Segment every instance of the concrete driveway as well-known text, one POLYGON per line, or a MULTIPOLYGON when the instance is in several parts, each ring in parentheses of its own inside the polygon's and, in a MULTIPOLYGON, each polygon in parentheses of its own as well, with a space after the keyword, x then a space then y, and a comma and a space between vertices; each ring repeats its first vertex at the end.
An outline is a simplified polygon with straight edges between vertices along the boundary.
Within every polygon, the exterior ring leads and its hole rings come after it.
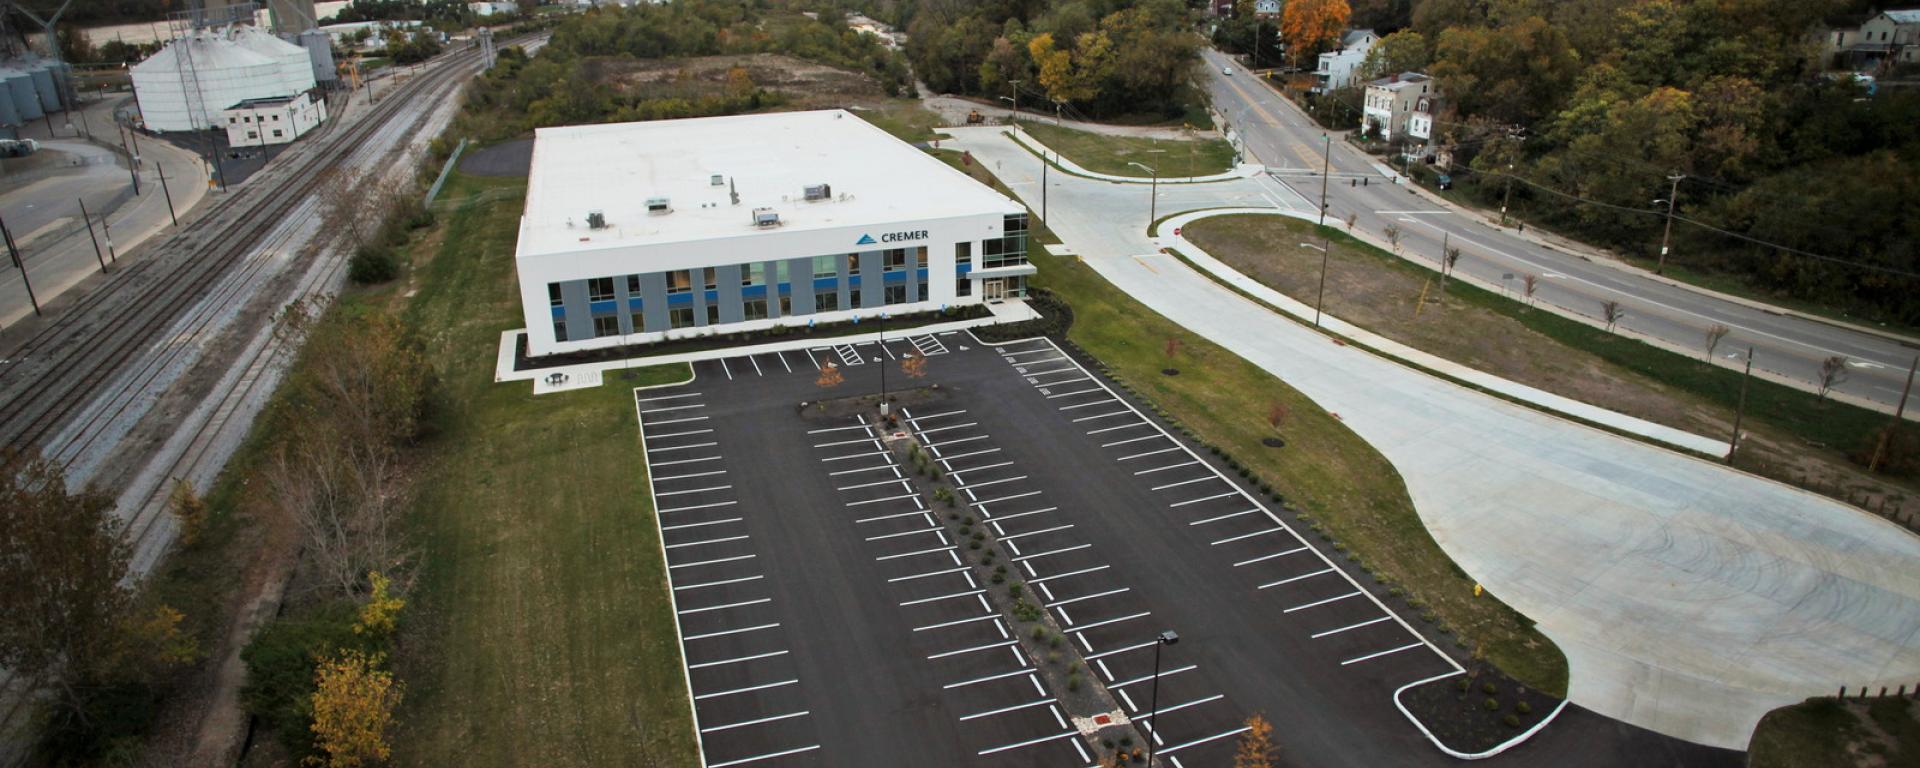
MULTIPOLYGON (((1157 249, 1148 237, 1145 189, 1049 174, 1050 225, 1091 267, 1151 309, 1271 371, 1340 417, 1396 465, 1419 513, 1439 544, 1472 576, 1533 620, 1569 657, 1572 701, 1613 718, 1700 743, 1744 750, 1759 718, 1772 708, 1848 687, 1920 684, 1920 539, 1868 514, 1792 488, 1541 414, 1413 371, 1327 339, 1213 283, 1157 249)), ((951 147, 969 149, 1032 206, 1039 207, 1040 161, 991 129, 956 129, 951 147)), ((1268 199, 1279 207, 1312 208, 1258 179, 1161 189, 1158 214, 1268 199)))

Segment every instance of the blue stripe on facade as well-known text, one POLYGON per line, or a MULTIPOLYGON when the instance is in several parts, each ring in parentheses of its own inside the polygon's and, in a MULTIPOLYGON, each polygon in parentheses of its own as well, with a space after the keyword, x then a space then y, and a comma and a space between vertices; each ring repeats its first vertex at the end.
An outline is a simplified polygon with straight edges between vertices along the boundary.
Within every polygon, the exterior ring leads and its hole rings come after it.
POLYGON ((767 286, 763 285, 742 286, 741 292, 743 299, 762 299, 767 297, 767 286))
POLYGON ((565 310, 564 306, 552 306, 551 311, 553 319, 560 320, 565 318, 565 310))
POLYGON ((591 313, 597 315, 614 313, 617 309, 617 302, 613 300, 598 301, 590 302, 589 307, 591 313))
POLYGON ((676 293, 668 294, 666 298, 668 307, 692 306, 692 294, 689 292, 676 293))

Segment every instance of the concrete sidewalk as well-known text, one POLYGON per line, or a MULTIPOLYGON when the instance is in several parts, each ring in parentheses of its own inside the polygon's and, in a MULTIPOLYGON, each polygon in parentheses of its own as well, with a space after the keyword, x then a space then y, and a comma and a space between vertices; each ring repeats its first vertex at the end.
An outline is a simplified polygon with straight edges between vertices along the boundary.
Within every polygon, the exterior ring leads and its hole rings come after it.
MULTIPOLYGON (((1744 750, 1760 717, 1772 709, 1847 687, 1920 683, 1920 539, 1886 521, 1825 498, 1546 414, 1442 380, 1327 337, 1232 291, 1157 250, 1147 235, 1146 201, 1103 183, 1069 177, 1052 182, 1050 227, 1096 272, 1145 306, 1281 378, 1342 420, 1395 465, 1424 524, 1461 569, 1530 619, 1565 653, 1571 669, 1570 700, 1609 717, 1703 744, 1744 750)), ((1040 160, 1001 135, 974 134, 953 143, 1000 170, 1002 181, 1023 198, 1037 197, 1040 160)))

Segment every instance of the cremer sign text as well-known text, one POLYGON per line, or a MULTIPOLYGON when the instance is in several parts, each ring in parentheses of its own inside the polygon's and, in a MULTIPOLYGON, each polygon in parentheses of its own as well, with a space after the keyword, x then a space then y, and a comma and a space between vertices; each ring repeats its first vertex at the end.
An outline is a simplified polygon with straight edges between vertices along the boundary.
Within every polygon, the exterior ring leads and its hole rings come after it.
POLYGON ((883 242, 902 242, 909 241, 924 240, 929 238, 929 234, 927 230, 917 230, 915 231, 889 232, 881 234, 880 240, 883 242))

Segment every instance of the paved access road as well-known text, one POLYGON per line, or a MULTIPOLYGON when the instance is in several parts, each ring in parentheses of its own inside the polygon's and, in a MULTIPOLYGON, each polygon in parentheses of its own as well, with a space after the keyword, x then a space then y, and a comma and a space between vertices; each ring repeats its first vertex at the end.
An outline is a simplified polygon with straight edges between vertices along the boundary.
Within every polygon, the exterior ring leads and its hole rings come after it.
MULTIPOLYGON (((1330 172, 1326 192, 1329 223, 1342 222, 1350 213, 1359 215, 1356 229, 1377 233, 1390 224, 1400 227, 1403 253, 1416 260, 1437 261, 1444 238, 1464 252, 1457 269, 1496 286, 1510 273, 1512 290, 1520 290, 1522 274, 1539 275, 1538 301, 1590 317, 1600 317, 1602 301, 1617 300, 1628 308, 1620 327, 1658 338, 1699 354, 1707 327, 1721 323, 1732 330, 1718 351, 1724 356, 1753 345, 1756 369, 1776 372, 1811 387, 1823 358, 1841 354, 1853 362, 1850 377, 1835 390, 1890 407, 1899 397, 1906 370, 1920 349, 1882 337, 1812 320, 1765 311, 1660 280, 1638 270, 1548 248, 1476 216, 1438 205, 1391 181, 1387 167, 1334 135, 1331 141, 1330 172), (1363 177, 1368 186, 1350 186, 1363 177)), ((1316 203, 1320 200, 1326 134, 1301 111, 1228 57, 1210 49, 1204 54, 1215 108, 1240 135, 1253 157, 1273 169, 1280 181, 1316 203)), ((1648 201, 1665 196, 1666 188, 1648 190, 1648 201)))
MULTIPOLYGON (((947 520, 949 514, 975 514, 1002 542, 1001 560, 1056 620, 1125 713, 1148 724, 1164 765, 1180 768, 1227 765, 1246 716, 1257 711, 1269 717, 1289 758, 1309 765, 1420 766, 1453 764, 1397 711, 1390 697, 1399 686, 1457 672, 1458 666, 1378 599, 1381 588, 1292 529, 1293 516, 1273 511, 1046 339, 984 345, 963 332, 700 362, 692 383, 634 392, 706 765, 1082 766, 1094 762, 1012 635, 1032 628, 1000 618, 981 593, 1007 588, 975 579, 964 563, 981 555, 947 520), (940 385, 937 395, 901 407, 904 423, 971 507, 950 507, 915 492, 903 463, 867 424, 798 406, 820 396, 818 365, 836 364, 845 372, 838 397, 878 391, 882 369, 896 390, 906 385, 897 360, 909 354, 927 357, 927 376, 910 386, 940 385), (1170 627, 1183 637, 1162 659, 1157 716, 1152 713, 1153 636, 1170 627)), ((1501 765, 1735 765, 1736 754, 1691 746, 1572 707, 1535 739, 1490 762, 1501 765)))
MULTIPOLYGON (((1051 229, 1092 268, 1142 304, 1278 376, 1342 419, 1396 466, 1433 537, 1464 570, 1537 624, 1569 656, 1572 700, 1604 714, 1700 743, 1744 749, 1755 723, 1769 709, 1848 686, 1913 684, 1920 679, 1920 540, 1891 523, 1822 497, 1562 420, 1451 384, 1328 339, 1211 281, 1158 249, 1147 236, 1146 189, 1140 185, 1099 182, 1051 173, 1048 180, 1051 229)), ((1041 163, 996 129, 960 129, 946 146, 969 150, 1028 204, 1037 208, 1041 163)), ((1266 178, 1161 188, 1158 214, 1220 206, 1219 200, 1275 197, 1266 178)), ((1293 197, 1276 199, 1276 206, 1308 211, 1293 197)))

